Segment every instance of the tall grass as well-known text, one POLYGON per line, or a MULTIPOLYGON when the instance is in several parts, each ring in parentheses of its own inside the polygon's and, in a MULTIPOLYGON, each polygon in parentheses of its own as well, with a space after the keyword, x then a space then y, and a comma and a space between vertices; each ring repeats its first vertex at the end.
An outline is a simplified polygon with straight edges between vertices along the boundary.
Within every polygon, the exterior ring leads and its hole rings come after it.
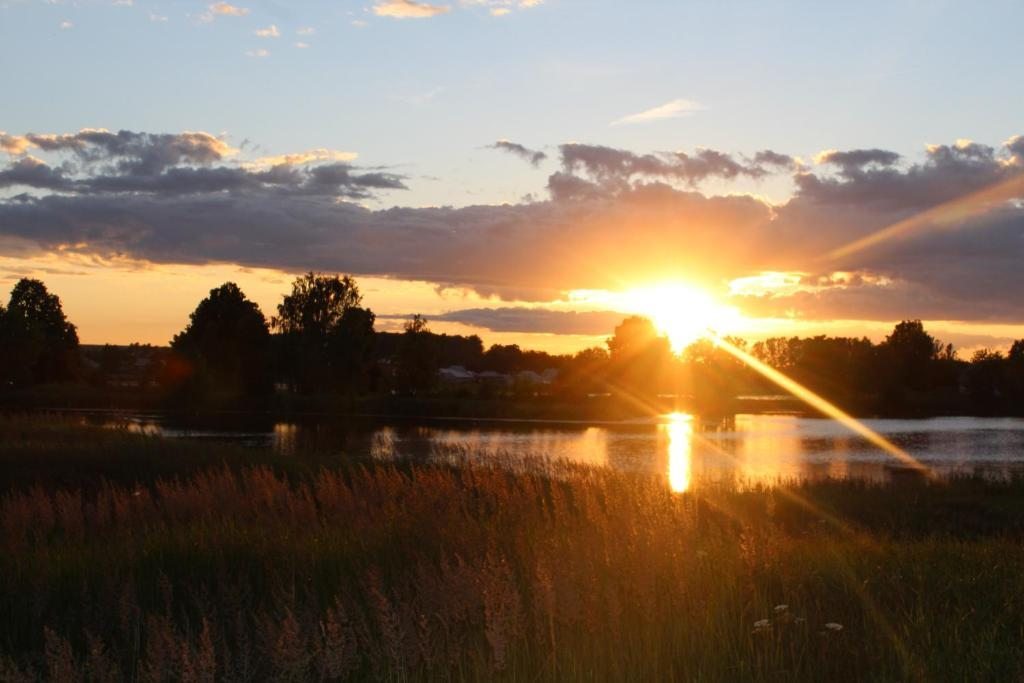
POLYGON ((0 680, 251 680, 444 679, 467 680, 1017 680, 1024 671, 1024 551, 1020 508, 1024 483, 968 479, 895 488, 846 482, 747 488, 698 482, 692 494, 672 494, 659 478, 562 464, 522 463, 512 472, 475 461, 453 464, 369 463, 301 471, 223 462, 174 476, 88 486, 12 486, 0 500, 0 680))

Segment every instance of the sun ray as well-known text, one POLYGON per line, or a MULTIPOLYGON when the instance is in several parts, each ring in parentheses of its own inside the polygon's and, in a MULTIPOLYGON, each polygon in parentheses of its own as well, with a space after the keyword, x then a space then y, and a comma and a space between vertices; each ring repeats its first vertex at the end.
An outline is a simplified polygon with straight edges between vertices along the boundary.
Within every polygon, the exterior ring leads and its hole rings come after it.
POLYGON ((991 209, 993 205, 1024 196, 1024 172, 983 189, 947 202, 890 225, 873 233, 835 249, 828 254, 829 259, 836 260, 875 246, 884 242, 927 228, 943 229, 951 227, 967 218, 983 213, 991 209))
POLYGON ((717 334, 708 333, 716 345, 767 379, 813 408, 833 419, 906 465, 930 475, 932 471, 912 456, 858 420, 827 400, 776 369, 764 363, 717 334))

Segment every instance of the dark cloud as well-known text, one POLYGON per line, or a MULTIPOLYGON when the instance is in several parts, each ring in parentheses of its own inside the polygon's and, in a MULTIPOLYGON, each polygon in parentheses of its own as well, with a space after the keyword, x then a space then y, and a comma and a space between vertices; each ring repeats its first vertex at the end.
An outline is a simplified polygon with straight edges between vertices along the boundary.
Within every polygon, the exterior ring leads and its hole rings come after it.
POLYGON ((741 163, 728 154, 709 149, 701 149, 691 155, 681 152, 665 152, 639 155, 632 152, 598 145, 569 143, 559 146, 563 173, 588 177, 607 189, 619 188, 639 178, 653 180, 681 182, 692 186, 703 180, 714 177, 728 179, 744 176, 758 178, 768 174, 759 163, 741 163))
POLYGON ((894 152, 875 148, 877 149, 861 149, 845 151, 830 150, 819 155, 817 159, 818 163, 830 164, 838 167, 841 175, 848 177, 855 176, 863 171, 864 167, 870 165, 876 165, 884 167, 894 166, 900 159, 900 155, 894 152))
POLYGON ((547 154, 541 151, 530 149, 521 144, 512 142, 507 140, 499 140, 488 147, 507 152, 522 158, 536 167, 547 158, 547 154))
POLYGON ((350 199, 365 199, 377 190, 406 189, 402 176, 378 170, 363 172, 344 162, 323 163, 320 157, 305 154, 293 155, 301 163, 287 163, 288 155, 274 158, 277 164, 267 168, 250 164, 222 163, 236 152, 222 140, 206 133, 155 134, 120 131, 116 133, 86 129, 73 134, 6 136, 5 143, 12 154, 30 149, 63 156, 64 162, 57 169, 31 156, 16 157, 0 174, 0 188, 20 186, 27 188, 95 196, 106 194, 138 193, 176 195, 270 191, 331 196, 350 199))
POLYGON ((200 132, 186 132, 174 134, 155 134, 122 130, 115 133, 104 130, 85 129, 76 133, 55 135, 29 133, 22 137, 28 145, 49 152, 71 152, 87 164, 109 162, 122 172, 138 175, 150 175, 157 174, 168 168, 184 163, 207 165, 221 160, 234 151, 222 140, 208 133, 200 132))
POLYGON ((73 185, 61 170, 52 168, 43 162, 32 157, 24 157, 14 161, 5 169, 0 172, 0 188, 13 187, 18 186, 60 191, 69 189, 73 185))
POLYGON ((766 165, 784 168, 793 166, 797 163, 793 156, 780 153, 770 150, 761 150, 754 155, 753 162, 757 165, 766 165))
POLYGON ((586 335, 606 335, 621 322, 625 314, 621 312, 605 311, 563 311, 540 308, 514 307, 502 307, 498 308, 477 308, 452 311, 439 315, 432 316, 432 320, 461 323, 498 332, 539 333, 586 335))
MULTIPOLYGON (((0 174, 0 187, 28 192, 0 201, 0 235, 29 240, 45 250, 68 244, 97 255, 126 255, 161 262, 200 263, 227 262, 292 270, 319 269, 429 281, 522 301, 547 301, 572 288, 607 288, 679 275, 716 289, 733 278, 774 270, 812 272, 798 293, 743 301, 744 306, 761 312, 827 318, 955 317, 966 320, 1024 321, 1018 298, 1024 281, 1024 205, 1004 200, 1024 196, 1024 182, 1012 185, 1024 170, 1024 142, 1015 137, 998 148, 967 142, 933 146, 915 163, 882 149, 832 152, 822 168, 798 168, 793 158, 767 149, 743 159, 713 150, 644 154, 593 145, 569 144, 559 147, 560 168, 547 179, 550 198, 521 204, 369 210, 350 201, 405 187, 404 178, 379 169, 360 169, 342 162, 256 166, 229 161, 225 152, 205 149, 210 138, 170 143, 171 136, 148 136, 119 141, 80 134, 37 137, 34 148, 62 157, 65 163, 52 165, 18 154, 0 174), (748 195, 710 196, 694 187, 705 179, 755 178, 795 168, 793 198, 774 206, 748 195), (833 258, 836 249, 906 219, 925 215, 920 231, 833 258), (1011 191, 981 206, 949 205, 986 188, 1010 183, 1011 191), (163 150, 152 159, 137 147, 144 139, 163 150), (835 279, 837 271, 863 275, 835 279)), ((537 328, 608 329, 593 313, 544 319, 545 313, 501 308, 451 312, 462 321, 504 330, 537 328)), ((7 136, 5 146, 23 152, 22 136, 7 136)))

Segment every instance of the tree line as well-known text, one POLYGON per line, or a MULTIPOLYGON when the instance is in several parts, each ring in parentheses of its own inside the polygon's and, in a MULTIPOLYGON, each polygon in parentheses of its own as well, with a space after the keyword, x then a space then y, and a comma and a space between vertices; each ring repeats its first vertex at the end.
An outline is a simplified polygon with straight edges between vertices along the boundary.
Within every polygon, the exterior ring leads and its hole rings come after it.
MULTIPOLYGON (((649 319, 632 315, 616 327, 606 344, 566 356, 525 350, 516 345, 493 345, 486 349, 479 336, 437 334, 419 314, 406 321, 401 332, 376 331, 376 316, 364 303, 356 281, 350 276, 309 272, 296 278, 270 318, 231 281, 216 288, 196 306, 184 328, 160 354, 152 379, 166 395, 185 401, 217 404, 279 392, 301 395, 381 395, 489 397, 528 394, 575 400, 588 396, 613 396, 643 408, 659 396, 685 397, 697 410, 728 410, 737 396, 779 393, 772 384, 709 339, 700 339, 676 355, 649 319), (439 376, 438 369, 451 366, 510 379, 507 383, 449 386, 439 376), (511 379, 525 371, 556 376, 549 384, 520 386, 511 379)), ((919 320, 900 321, 879 344, 862 337, 776 337, 750 344, 736 338, 729 341, 843 407, 862 414, 931 413, 1018 414, 1024 412, 1024 339, 1014 342, 1008 353, 982 349, 966 360, 928 333, 919 320)), ((66 319, 59 298, 40 281, 26 278, 15 284, 6 307, 0 304, 0 380, 6 388, 61 382, 87 382, 75 326, 66 319)), ((106 347, 99 363, 100 372, 120 363, 116 347, 106 347)))

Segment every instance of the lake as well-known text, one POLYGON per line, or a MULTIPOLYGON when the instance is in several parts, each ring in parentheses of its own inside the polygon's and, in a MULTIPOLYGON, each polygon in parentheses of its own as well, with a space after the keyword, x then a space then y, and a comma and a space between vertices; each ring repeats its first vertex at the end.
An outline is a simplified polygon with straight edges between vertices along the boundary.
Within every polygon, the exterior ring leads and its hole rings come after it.
MULTIPOLYGON (((181 417, 163 414, 124 414, 82 413, 87 422, 172 438, 221 440, 274 449, 286 454, 367 455, 380 459, 434 459, 466 454, 488 461, 511 461, 523 457, 552 458, 661 475, 674 490, 684 490, 698 480, 730 480, 753 483, 790 479, 851 478, 884 481, 900 473, 892 456, 832 420, 780 414, 739 414, 727 419, 711 420, 675 413, 640 421, 596 424, 446 420, 394 421, 374 419, 330 420, 318 417, 286 422, 250 416, 181 417)), ((1024 471, 1024 418, 941 417, 928 419, 868 419, 863 423, 938 474, 975 473, 998 476, 1024 471)))

